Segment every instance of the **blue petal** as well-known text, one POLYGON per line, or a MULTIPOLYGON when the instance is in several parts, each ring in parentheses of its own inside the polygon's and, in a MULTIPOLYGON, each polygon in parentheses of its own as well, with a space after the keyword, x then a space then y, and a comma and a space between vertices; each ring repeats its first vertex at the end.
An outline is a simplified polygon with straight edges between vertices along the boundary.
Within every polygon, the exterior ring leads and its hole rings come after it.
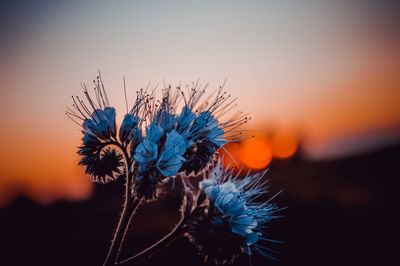
POLYGON ((170 131, 173 127, 175 121, 174 117, 175 119, 174 115, 169 113, 165 111, 162 111, 161 116, 161 121, 160 119, 159 124, 164 130, 165 131, 170 131))
POLYGON ((138 117, 131 114, 126 114, 124 117, 123 122, 122 122, 120 130, 123 131, 129 131, 133 128, 137 126, 139 122, 139 118, 138 117))
POLYGON ((157 163, 157 167, 162 174, 167 177, 175 175, 181 167, 182 166, 182 162, 186 160, 182 157, 182 156, 178 154, 172 149, 168 149, 163 152, 160 157, 157 163))
POLYGON ((108 126, 107 121, 103 120, 101 120, 97 123, 93 120, 89 119, 85 119, 83 125, 84 130, 89 134, 96 136, 100 138, 105 139, 109 137, 108 130, 108 126))
POLYGON ((158 147, 155 143, 148 140, 144 140, 144 141, 140 143, 137 147, 135 151, 134 159, 138 162, 142 163, 146 163, 151 161, 157 158, 158 152, 158 147))
POLYGON ((116 113, 115 108, 111 107, 106 107, 104 110, 104 114, 106 119, 110 124, 114 123, 116 115, 116 113))
POLYGON ((245 203, 238 193, 234 193, 232 192, 225 194, 221 193, 217 199, 216 200, 215 204, 221 212, 225 213, 234 214, 240 213, 245 207, 245 203))
POLYGON ((173 130, 171 132, 167 133, 167 137, 165 143, 165 150, 172 149, 174 150, 176 154, 183 155, 186 151, 186 147, 187 147, 186 143, 186 139, 180 134, 177 131, 173 130))
POLYGON ((211 186, 215 186, 217 182, 214 178, 207 178, 209 179, 205 179, 199 183, 200 188, 204 191, 206 189, 211 186))
POLYGON ((245 214, 241 214, 243 215, 237 216, 232 220, 231 224, 232 228, 232 232, 243 236, 246 237, 250 234, 254 233, 251 229, 255 229, 257 225, 257 221, 251 216, 245 214))
POLYGON ((104 112, 106 119, 108 123, 109 128, 111 131, 112 136, 116 137, 115 136, 116 132, 115 119, 116 115, 115 108, 111 107, 106 107, 104 110, 104 112))
POLYGON ((106 120, 107 118, 103 110, 101 109, 95 109, 92 114, 93 121, 96 123, 98 123, 102 120, 106 120))
POLYGON ((195 123, 200 127, 205 127, 210 120, 211 119, 213 118, 211 113, 208 111, 202 111, 196 118, 196 119, 195 123))
POLYGON ((86 132, 82 131, 84 134, 83 141, 85 145, 90 144, 99 144, 100 142, 95 136, 86 132))
POLYGON ((182 109, 181 114, 178 119, 178 122, 181 129, 182 129, 190 125, 194 120, 196 116, 187 106, 184 106, 182 109))
POLYGON ((108 138, 110 137, 109 126, 108 122, 106 120, 102 120, 96 125, 98 126, 94 129, 92 130, 97 130, 98 133, 102 135, 106 138, 108 138))
POLYGON ((210 111, 206 111, 202 112, 197 116, 193 126, 192 132, 194 132, 194 136, 191 137, 196 138, 200 136, 201 136, 202 139, 206 139, 217 145, 219 147, 220 147, 227 142, 226 141, 222 139, 224 134, 224 130, 220 127, 218 120, 214 118, 210 111))
POLYGON ((85 131, 89 134, 91 135, 95 135, 97 134, 90 129, 94 127, 95 127, 94 121, 90 119, 85 119, 82 126, 85 131))
POLYGON ((160 139, 163 133, 163 129, 159 126, 154 124, 155 123, 151 123, 146 129, 146 131, 147 139, 155 143, 160 139))
POLYGON ((215 200, 217 198, 221 188, 220 187, 219 185, 215 186, 207 186, 204 191, 205 191, 206 194, 208 198, 212 199, 210 200, 215 200))
POLYGON ((141 140, 142 142, 143 137, 142 136, 142 131, 140 129, 134 128, 136 129, 131 130, 130 135, 132 139, 131 143, 131 147, 133 148, 137 146, 135 145, 138 145, 141 140))
POLYGON ((220 138, 222 138, 224 134, 224 133, 223 129, 219 127, 214 127, 208 132, 207 137, 209 140, 215 144, 220 147, 226 143, 226 141, 220 138))
POLYGON ((121 141, 129 141, 133 138, 136 133, 135 131, 137 130, 137 126, 139 122, 139 118, 131 114, 126 114, 120 128, 119 134, 121 141))

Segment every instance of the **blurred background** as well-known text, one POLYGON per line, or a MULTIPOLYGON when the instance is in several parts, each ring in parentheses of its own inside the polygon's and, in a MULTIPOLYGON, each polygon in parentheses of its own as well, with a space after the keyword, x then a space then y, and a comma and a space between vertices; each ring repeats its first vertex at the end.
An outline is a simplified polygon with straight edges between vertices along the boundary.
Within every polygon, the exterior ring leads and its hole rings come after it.
MULTIPOLYGON (((267 176, 272 194, 283 189, 276 201, 282 206, 289 206, 283 212, 284 218, 274 222, 268 230, 273 238, 285 242, 272 248, 280 252, 277 263, 257 255, 253 265, 337 265, 396 264, 395 245, 391 245, 398 231, 396 215, 398 200, 400 144, 400 25, 398 1, 359 0, 341 1, 314 0, 301 1, 34 1, 21 0, 0 2, 0 188, 0 265, 100 265, 105 257, 122 204, 123 185, 119 180, 106 186, 91 184, 82 167, 78 167, 77 147, 81 141, 80 129, 64 115, 67 106, 72 106, 71 94, 81 94, 80 81, 90 84, 100 69, 112 103, 117 109, 117 121, 121 121, 125 108, 122 77, 126 76, 129 100, 133 101, 135 91, 149 84, 190 84, 199 79, 202 84, 209 82, 211 91, 228 79, 225 87, 237 100, 237 109, 248 112, 253 119, 245 127, 254 138, 226 145, 225 149, 235 157, 237 166, 257 171, 269 168, 267 176)), ((180 186, 172 191, 167 183, 168 191, 160 200, 139 211, 123 252, 124 256, 140 251, 169 231, 179 218, 180 186)), ((148 261, 146 265, 158 265, 166 262, 177 265, 202 265, 202 261, 185 239, 181 239, 148 261)), ((235 265, 247 265, 248 259, 242 255, 235 265)))

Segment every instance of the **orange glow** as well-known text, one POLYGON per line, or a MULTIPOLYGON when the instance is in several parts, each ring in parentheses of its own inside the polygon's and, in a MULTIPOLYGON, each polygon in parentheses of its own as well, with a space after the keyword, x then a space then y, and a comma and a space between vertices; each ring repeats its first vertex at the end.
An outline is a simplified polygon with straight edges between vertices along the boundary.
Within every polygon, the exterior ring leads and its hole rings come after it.
POLYGON ((271 162, 272 156, 272 152, 269 140, 267 136, 260 135, 249 139, 243 142, 242 153, 241 151, 240 157, 244 164, 249 167, 255 169, 261 169, 266 167, 271 162))
POLYGON ((289 131, 277 130, 271 137, 268 135, 263 133, 259 133, 254 137, 244 141, 227 143, 220 151, 220 153, 223 157, 223 164, 225 168, 246 168, 256 170, 266 168, 274 158, 279 159, 284 159, 294 155, 298 149, 299 143, 297 137, 293 132, 289 131), (235 158, 233 161, 232 157, 235 158))
POLYGON ((294 134, 288 131, 278 131, 273 134, 272 139, 272 147, 273 155, 274 157, 283 159, 291 156, 294 155, 297 150, 299 145, 298 140, 294 134))
POLYGON ((42 204, 48 204, 58 199, 78 200, 87 198, 92 194, 93 186, 90 182, 89 177, 84 174, 84 168, 78 165, 79 157, 76 151, 76 147, 80 142, 79 140, 80 132, 68 135, 61 135, 56 128, 50 128, 51 134, 39 134, 41 128, 28 127, 28 123, 24 123, 30 130, 29 134, 22 130, 18 130, 14 125, 8 122, 7 127, 10 130, 2 133, 4 137, 0 139, 0 143, 3 149, 0 152, 0 171, 1 175, 0 182, 0 208, 6 205, 18 196, 23 195, 42 204), (19 141, 6 141, 11 139, 19 141))

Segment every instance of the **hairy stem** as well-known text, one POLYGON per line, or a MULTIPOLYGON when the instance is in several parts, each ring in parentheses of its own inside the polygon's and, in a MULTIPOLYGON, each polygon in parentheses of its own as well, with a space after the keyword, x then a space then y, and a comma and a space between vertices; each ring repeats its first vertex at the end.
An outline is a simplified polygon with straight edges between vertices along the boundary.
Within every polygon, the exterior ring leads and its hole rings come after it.
POLYGON ((128 222, 123 232, 122 239, 120 242, 117 252, 115 260, 116 263, 119 259, 119 255, 122 248, 123 243, 128 231, 129 227, 131 223, 131 221, 134 215, 136 210, 143 200, 141 199, 140 199, 136 206, 131 212, 128 218, 128 222))
POLYGON ((160 240, 146 249, 140 252, 133 256, 119 262, 117 262, 118 265, 123 264, 129 262, 133 263, 136 262, 140 262, 147 258, 151 257, 153 255, 169 245, 177 239, 182 236, 189 230, 186 223, 191 217, 193 213, 193 196, 188 185, 185 180, 181 177, 182 182, 184 182, 185 190, 181 208, 182 212, 182 217, 176 225, 171 232, 170 232, 160 240))
POLYGON ((186 232, 186 230, 184 226, 186 218, 182 218, 171 232, 169 233, 160 240, 148 248, 131 257, 121 261, 117 263, 118 265, 128 263, 140 262, 145 259, 150 257, 169 245, 186 232))
POLYGON ((104 147, 107 145, 114 145, 118 147, 123 153, 125 158, 126 164, 125 189, 125 200, 121 216, 117 227, 109 250, 105 261, 103 265, 106 266, 115 264, 117 260, 120 251, 129 226, 130 222, 135 211, 142 201, 141 199, 134 198, 131 191, 133 172, 131 171, 132 163, 131 159, 127 151, 127 147, 120 143, 116 141, 111 141, 113 142, 104 143, 104 147))
POLYGON ((105 261, 103 265, 105 266, 108 265, 113 265, 115 264, 118 253, 124 239, 126 229, 129 225, 130 219, 136 209, 141 201, 142 200, 135 199, 131 201, 128 201, 125 205, 122 212, 117 228, 107 256, 105 261))

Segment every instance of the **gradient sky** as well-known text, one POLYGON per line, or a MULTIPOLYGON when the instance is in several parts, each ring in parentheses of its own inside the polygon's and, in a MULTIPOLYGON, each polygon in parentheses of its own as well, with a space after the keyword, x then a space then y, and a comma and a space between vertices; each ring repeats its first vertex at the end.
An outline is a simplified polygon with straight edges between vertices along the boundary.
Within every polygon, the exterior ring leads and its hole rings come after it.
POLYGON ((228 78, 226 88, 238 98, 239 109, 251 113, 253 120, 249 127, 254 129, 268 127, 291 129, 301 135, 307 152, 317 158, 336 151, 341 142, 347 147, 359 147, 359 136, 364 136, 362 146, 379 139, 398 138, 400 125, 400 112, 399 23, 395 16, 399 6, 388 1, 314 1, 110 1, 106 2, 62 1, 2 1, 0 9, 0 114, 2 124, 0 162, 0 205, 20 192, 46 203, 56 198, 81 198, 89 195, 91 187, 81 168, 77 167, 76 147, 80 144, 81 135, 78 128, 64 116, 65 107, 71 105, 70 94, 80 94, 80 82, 90 82, 101 70, 112 101, 122 116, 124 108, 122 76, 126 75, 130 97, 134 96, 135 90, 149 83, 162 84, 163 79, 172 84, 186 84, 199 79, 215 88, 228 78))

